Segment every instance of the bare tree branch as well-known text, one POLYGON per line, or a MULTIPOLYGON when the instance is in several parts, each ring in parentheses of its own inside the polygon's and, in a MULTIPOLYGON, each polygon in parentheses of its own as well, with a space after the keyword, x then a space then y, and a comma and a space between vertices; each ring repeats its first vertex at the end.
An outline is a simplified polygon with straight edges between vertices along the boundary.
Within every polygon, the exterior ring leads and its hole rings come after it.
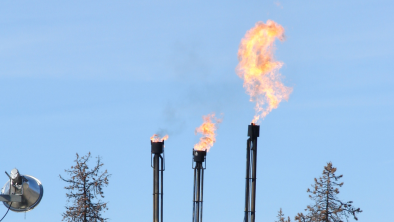
POLYGON ((336 176, 335 173, 337 169, 333 167, 330 161, 324 168, 322 177, 318 179, 314 179, 315 183, 312 187, 312 190, 308 188, 307 192, 310 193, 309 197, 316 202, 312 205, 309 205, 305 210, 307 214, 298 213, 295 219, 298 222, 343 222, 345 218, 347 222, 351 215, 355 220, 359 220, 355 215, 362 212, 361 208, 356 208, 352 206, 352 201, 344 202, 338 199, 337 194, 339 194, 339 187, 342 187, 344 183, 342 182, 340 183, 337 181, 343 177, 343 175, 336 176))
POLYGON ((75 222, 103 222, 109 219, 102 217, 101 213, 108 210, 107 205, 108 202, 102 202, 101 200, 104 196, 103 187, 107 187, 109 183, 108 179, 111 175, 105 170, 104 172, 100 171, 103 164, 100 157, 97 157, 97 164, 90 170, 87 164, 91 156, 90 152, 86 155, 81 157, 76 153, 76 160, 73 160, 76 164, 69 169, 64 171, 71 177, 68 180, 59 175, 60 179, 69 184, 68 186, 64 187, 68 192, 67 194, 66 192, 67 202, 72 204, 66 207, 66 212, 62 214, 63 218, 62 221, 75 222))

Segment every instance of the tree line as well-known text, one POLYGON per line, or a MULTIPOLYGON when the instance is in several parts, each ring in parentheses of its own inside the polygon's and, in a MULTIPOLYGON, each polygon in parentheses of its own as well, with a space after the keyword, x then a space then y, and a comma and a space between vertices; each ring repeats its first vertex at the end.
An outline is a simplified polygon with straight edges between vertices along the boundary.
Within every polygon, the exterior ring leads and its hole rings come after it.
MULTIPOLYGON (((106 170, 102 171, 103 164, 100 156, 96 157, 96 161, 92 168, 89 168, 88 163, 91 158, 91 152, 84 156, 76 155, 75 164, 64 171, 70 176, 67 179, 59 175, 60 179, 68 184, 63 188, 67 190, 66 196, 67 200, 66 210, 62 215, 63 221, 72 222, 106 222, 108 218, 103 217, 102 213, 108 210, 107 203, 103 201, 104 196, 103 187, 108 187, 110 174, 106 170)), ((298 213, 294 218, 296 222, 342 222, 347 221, 352 218, 358 220, 357 215, 363 211, 359 208, 354 207, 352 201, 342 201, 336 196, 340 193, 339 189, 344 183, 339 181, 344 175, 336 175, 337 168, 334 167, 330 161, 324 168, 322 176, 314 179, 314 184, 311 185, 312 189, 308 188, 307 192, 313 203, 307 206, 304 213, 298 213)), ((274 222, 291 222, 290 217, 285 218, 281 208, 277 216, 278 220, 274 222)))

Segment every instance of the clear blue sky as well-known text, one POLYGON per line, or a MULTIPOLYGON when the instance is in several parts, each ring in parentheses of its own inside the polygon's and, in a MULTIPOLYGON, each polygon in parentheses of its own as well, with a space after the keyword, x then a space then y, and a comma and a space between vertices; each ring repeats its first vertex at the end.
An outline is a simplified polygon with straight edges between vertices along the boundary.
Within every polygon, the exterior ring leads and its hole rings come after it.
MULTIPOLYGON (((394 158, 393 144, 394 104, 394 30, 393 1, 387 1, 268 1, 146 1, 142 3, 126 1, 1 1, 0 6, 0 140, 1 153, 0 170, 5 171, 17 167, 21 173, 35 176, 42 181, 45 191, 41 204, 27 215, 27 221, 42 222, 60 221, 66 202, 64 183, 57 177, 73 164, 75 153, 100 155, 112 176, 105 192, 110 210, 104 214, 113 221, 150 221, 152 217, 152 170, 150 166, 150 136, 161 129, 168 130, 170 138, 166 143, 166 161, 164 201, 164 220, 174 222, 190 221, 192 216, 192 188, 191 149, 200 137, 194 135, 194 129, 201 124, 203 115, 213 112, 222 113, 224 118, 218 130, 217 142, 208 154, 204 196, 204 222, 222 221, 235 222, 243 220, 246 136, 247 126, 255 113, 242 85, 242 81, 235 73, 238 46, 242 37, 258 21, 274 20, 286 29, 286 41, 277 43, 276 59, 285 63, 280 72, 285 76, 285 84, 294 88, 288 102, 284 102, 262 122, 259 141, 257 184, 257 221, 275 221, 277 212, 281 206, 285 214, 293 217, 310 203, 306 190, 321 173, 325 164, 331 160, 343 177, 345 184, 339 197, 344 200, 351 200, 364 211, 359 217, 359 222, 390 221, 393 208, 394 158)), ((24 215, 10 212, 4 221, 24 221, 24 215)), ((5 183, 7 179, 5 173, 0 179, 5 183)), ((0 206, 0 216, 7 210, 0 206)))

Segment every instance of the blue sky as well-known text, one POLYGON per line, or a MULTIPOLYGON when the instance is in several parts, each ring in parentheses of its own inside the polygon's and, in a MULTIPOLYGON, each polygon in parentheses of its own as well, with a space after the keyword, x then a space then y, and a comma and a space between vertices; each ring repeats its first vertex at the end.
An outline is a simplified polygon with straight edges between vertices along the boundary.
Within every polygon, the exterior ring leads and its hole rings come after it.
MULTIPOLYGON (((191 149, 200 138, 194 135, 194 129, 202 123, 202 116, 212 112, 223 113, 223 120, 217 132, 217 142, 208 154, 204 196, 204 221, 242 221, 243 217, 246 135, 254 110, 242 86, 242 80, 235 74, 238 47, 242 36, 259 21, 274 20, 285 28, 286 41, 277 43, 276 58, 285 64, 281 71, 286 85, 294 87, 288 102, 283 102, 262 121, 259 141, 257 187, 257 221, 275 221, 277 212, 281 206, 284 213, 292 218, 310 203, 306 190, 321 173, 325 164, 331 160, 343 177, 345 184, 339 197, 344 200, 351 200, 364 211, 359 217, 359 221, 388 221, 392 210, 394 157, 393 145, 394 77, 392 73, 394 66, 394 31, 391 1, 333 1, 327 2, 295 1, 146 1, 142 2, 118 1, 72 1, 58 2, 38 1, 0 2, 0 140, 1 154, 0 169, 9 171, 16 166, 22 174, 33 175, 41 180, 44 186, 44 198, 38 207, 26 215, 29 221, 45 222, 60 221, 66 202, 64 183, 57 177, 73 164, 75 153, 100 155, 112 176, 105 192, 109 208, 105 215, 113 221, 147 221, 152 219, 152 170, 150 166, 150 136, 160 130, 167 130, 170 139, 166 143, 166 165, 164 191, 164 220, 176 222, 191 220, 193 172, 191 168, 191 149)), ((25 215, 10 212, 4 221, 22 221, 25 215)), ((7 210, 0 207, 0 215, 7 210)))

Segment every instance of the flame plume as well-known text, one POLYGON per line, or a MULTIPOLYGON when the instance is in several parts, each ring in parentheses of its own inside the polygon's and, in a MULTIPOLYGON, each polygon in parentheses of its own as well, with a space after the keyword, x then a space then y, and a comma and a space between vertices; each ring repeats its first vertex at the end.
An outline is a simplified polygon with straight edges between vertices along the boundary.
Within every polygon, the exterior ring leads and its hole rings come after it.
POLYGON ((169 136, 167 135, 163 136, 165 137, 159 138, 161 137, 157 134, 155 134, 150 138, 152 142, 161 142, 167 140, 169 136))
POLYGON ((195 134, 200 133, 204 136, 202 137, 201 137, 199 142, 194 146, 194 150, 202 151, 206 150, 207 152, 212 147, 216 140, 215 137, 215 132, 217 129, 217 124, 219 124, 222 120, 215 117, 215 116, 214 112, 213 114, 209 114, 205 116, 203 116, 203 124, 195 130, 195 134))
POLYGON ((250 97, 250 101, 256 102, 255 109, 255 114, 252 123, 257 123, 260 119, 264 119, 266 115, 276 108, 283 99, 287 100, 292 91, 292 87, 285 87, 281 81, 281 76, 278 71, 282 67, 283 63, 275 60, 273 56, 275 48, 274 42, 276 38, 282 41, 284 40, 284 28, 280 25, 269 19, 265 25, 263 22, 257 22, 254 28, 248 31, 240 44, 238 54, 239 63, 236 69, 237 75, 245 81, 243 85, 250 97))

